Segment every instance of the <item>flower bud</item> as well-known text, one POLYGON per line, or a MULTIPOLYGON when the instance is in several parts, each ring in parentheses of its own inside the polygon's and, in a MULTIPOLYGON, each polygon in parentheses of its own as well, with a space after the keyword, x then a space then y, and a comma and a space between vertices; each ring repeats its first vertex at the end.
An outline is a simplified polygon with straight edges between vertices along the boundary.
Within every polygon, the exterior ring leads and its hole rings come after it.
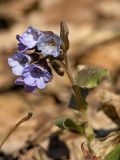
POLYGON ((57 62, 53 61, 52 60, 51 64, 53 68, 58 75, 63 76, 64 74, 64 70, 63 69, 57 62))

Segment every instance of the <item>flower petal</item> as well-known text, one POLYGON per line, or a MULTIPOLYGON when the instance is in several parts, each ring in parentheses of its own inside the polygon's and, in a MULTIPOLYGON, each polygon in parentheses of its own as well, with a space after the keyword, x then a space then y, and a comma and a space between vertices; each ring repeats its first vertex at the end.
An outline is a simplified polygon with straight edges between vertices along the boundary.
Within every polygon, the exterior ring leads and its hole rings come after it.
POLYGON ((43 77, 41 77, 41 78, 36 80, 36 85, 37 83, 38 88, 43 89, 45 88, 46 84, 43 77))
POLYGON ((37 80, 30 75, 29 75, 25 77, 24 80, 25 84, 31 86, 36 86, 36 82, 35 84, 36 81, 37 80))
MULTIPOLYGON (((27 49, 31 49, 34 48, 38 41, 38 39, 42 32, 30 26, 31 27, 28 27, 27 31, 24 32, 21 36, 17 35, 16 34, 16 39, 25 46, 29 48, 27 49)), ((18 46, 20 50, 22 49, 18 46)))
POLYGON ((47 71, 44 71, 44 80, 47 84, 50 80, 51 82, 52 76, 52 74, 47 71))
POLYGON ((24 82, 22 78, 17 78, 19 79, 16 79, 15 83, 18 85, 24 85, 24 82))
POLYGON ((28 50, 28 46, 27 48, 23 43, 19 43, 18 46, 18 50, 21 52, 26 52, 28 50))
POLYGON ((24 33, 22 37, 21 42, 29 48, 33 48, 36 44, 37 42, 34 40, 32 35, 27 33, 24 33))
POLYGON ((16 66, 20 64, 18 62, 14 60, 14 57, 10 57, 9 59, 8 57, 8 63, 11 67, 15 67, 16 66))
POLYGON ((21 78, 19 78, 14 82, 18 85, 23 85, 26 92, 34 92, 36 88, 36 86, 29 86, 25 84, 23 79, 21 78))
POLYGON ((18 65, 12 68, 12 70, 13 74, 18 76, 22 75, 22 73, 24 69, 25 68, 20 65, 18 65))
POLYGON ((37 45, 38 50, 41 51, 44 56, 51 55, 54 57, 58 57, 60 54, 60 46, 62 43, 62 41, 60 37, 53 33, 51 35, 51 32, 44 32, 44 34, 40 37, 39 38, 37 45))

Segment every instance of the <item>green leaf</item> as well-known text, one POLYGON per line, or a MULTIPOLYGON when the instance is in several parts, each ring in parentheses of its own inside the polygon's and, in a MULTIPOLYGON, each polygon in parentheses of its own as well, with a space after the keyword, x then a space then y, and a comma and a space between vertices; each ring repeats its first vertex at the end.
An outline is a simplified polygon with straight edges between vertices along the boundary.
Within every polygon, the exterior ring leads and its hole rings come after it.
POLYGON ((120 160, 120 144, 119 144, 109 153, 108 153, 104 159, 105 160, 120 160))
POLYGON ((56 120, 55 124, 60 128, 63 129, 67 129, 78 133, 83 134, 84 132, 85 123, 83 123, 79 124, 74 121, 70 118, 61 118, 57 120, 56 120))
POLYGON ((79 87, 83 88, 87 88, 89 89, 97 87, 101 81, 102 80, 105 78, 110 78, 109 71, 106 69, 101 68, 97 68, 89 66, 86 66, 76 74, 75 79, 76 82, 79 87))
POLYGON ((65 53, 69 48, 69 39, 68 38, 69 30, 65 22, 61 21, 60 26, 60 36, 64 44, 64 45, 63 49, 65 53))

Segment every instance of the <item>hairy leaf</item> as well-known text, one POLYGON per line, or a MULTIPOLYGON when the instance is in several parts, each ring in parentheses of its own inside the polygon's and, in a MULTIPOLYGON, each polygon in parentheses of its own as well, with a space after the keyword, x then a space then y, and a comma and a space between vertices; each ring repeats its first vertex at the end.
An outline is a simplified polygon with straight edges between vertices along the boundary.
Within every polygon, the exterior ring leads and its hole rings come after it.
POLYGON ((100 83, 102 79, 107 78, 109 78, 110 77, 109 72, 107 69, 98 68, 87 66, 86 66, 76 74, 75 79, 76 82, 79 87, 84 88, 89 88, 87 89, 95 88, 100 83))
POLYGON ((57 120, 56 121, 55 123, 59 128, 64 129, 69 129, 70 130, 81 134, 84 133, 84 129, 85 123, 83 123, 79 124, 74 121, 70 118, 61 118, 57 120))

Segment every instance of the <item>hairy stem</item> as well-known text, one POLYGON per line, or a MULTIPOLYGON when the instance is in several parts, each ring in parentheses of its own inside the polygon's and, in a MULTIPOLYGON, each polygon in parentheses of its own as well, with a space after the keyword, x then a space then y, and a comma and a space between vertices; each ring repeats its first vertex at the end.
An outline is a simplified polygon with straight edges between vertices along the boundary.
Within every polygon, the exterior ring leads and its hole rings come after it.
POLYGON ((57 63, 63 68, 67 75, 68 79, 69 79, 74 93, 76 97, 77 102, 79 106, 78 105, 78 110, 85 109, 84 107, 85 105, 85 101, 84 103, 82 96, 81 98, 81 93, 74 80, 73 76, 71 72, 68 64, 68 60, 65 60, 66 63, 67 61, 67 65, 64 63, 60 61, 56 60, 57 63))
POLYGON ((79 105, 78 108, 80 115, 81 118, 83 122, 87 122, 87 126, 85 128, 85 135, 88 141, 88 142, 92 142, 91 141, 94 137, 94 133, 92 128, 88 121, 87 114, 87 109, 85 101, 81 95, 81 91, 79 87, 77 86, 75 82, 72 74, 70 70, 68 62, 69 62, 68 58, 66 55, 65 63, 62 62, 57 60, 57 63, 63 68, 67 75, 71 83, 72 88, 74 93, 76 97, 77 103, 79 105))

